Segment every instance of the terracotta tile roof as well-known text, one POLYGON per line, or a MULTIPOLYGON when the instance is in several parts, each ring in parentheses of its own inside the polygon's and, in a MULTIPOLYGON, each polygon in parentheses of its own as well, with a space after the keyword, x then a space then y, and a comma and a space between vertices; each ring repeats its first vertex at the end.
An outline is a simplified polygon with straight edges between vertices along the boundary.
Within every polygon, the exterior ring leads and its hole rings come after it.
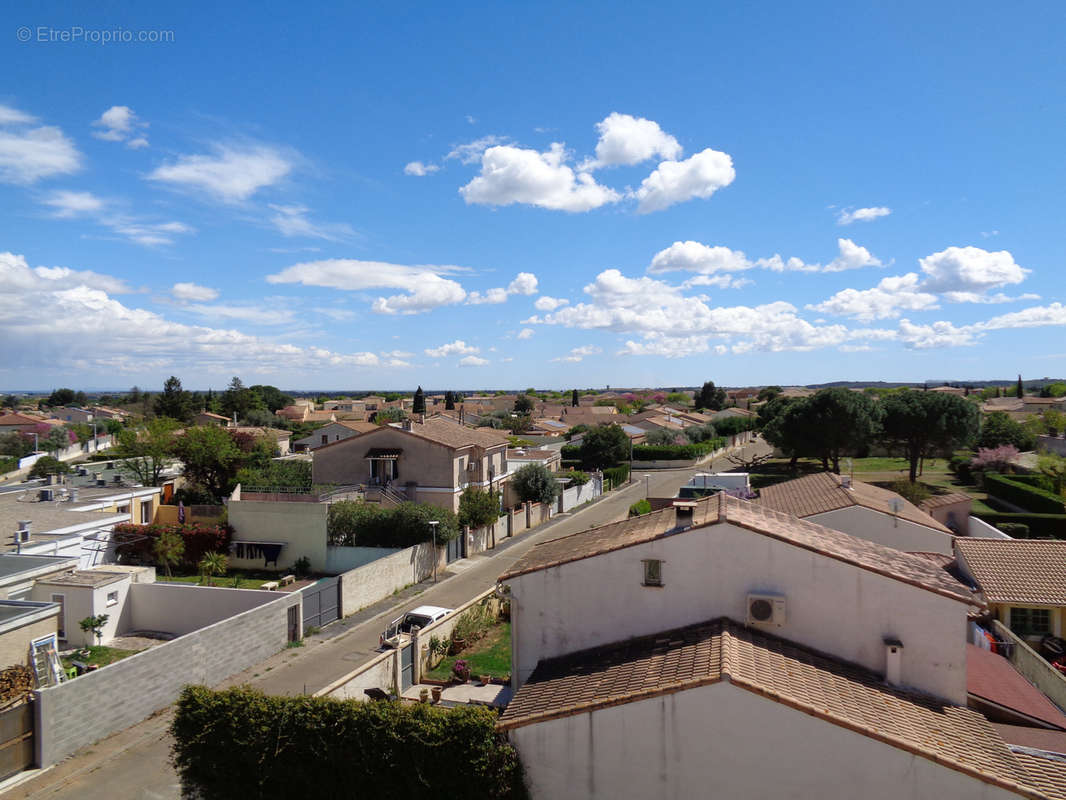
POLYGON ((853 506, 859 506, 892 515, 892 501, 900 503, 898 516, 902 519, 949 534, 949 529, 895 493, 860 481, 852 481, 852 489, 846 489, 841 484, 841 477, 829 472, 822 472, 787 481, 762 488, 756 502, 769 508, 792 514, 801 518, 853 506))
POLYGON ((938 495, 934 495, 922 501, 919 507, 922 511, 946 506, 964 502, 972 503, 973 498, 969 495, 963 493, 955 492, 938 495))
POLYGON ((945 703, 930 696, 885 685, 878 674, 725 619, 721 619, 541 661, 527 682, 517 692, 497 724, 504 730, 686 690, 727 680, 733 685, 986 781, 1018 791, 1028 776, 988 722, 974 711, 945 703))
POLYGON ((370 432, 368 431, 376 430, 379 426, 374 423, 359 421, 339 420, 335 423, 351 430, 361 433, 370 432))
POLYGON ((349 446, 357 440, 361 441, 362 437, 374 435, 380 430, 390 430, 411 435, 455 449, 473 445, 486 449, 507 445, 509 441, 507 437, 491 429, 485 428, 472 429, 459 424, 448 417, 438 416, 426 419, 425 423, 411 422, 410 431, 397 426, 375 426, 375 429, 325 445, 316 449, 317 453, 332 447, 349 446))
POLYGON ((1018 672, 1006 658, 968 643, 966 647, 967 690, 968 694, 1055 727, 1066 730, 1066 716, 1049 699, 1018 672))
MULTIPOLYGON (((970 590, 932 562, 926 559, 778 512, 720 493, 696 501, 691 526, 683 534, 712 535, 706 527, 727 522, 770 537, 945 596, 975 605, 980 604, 970 590)), ((503 581, 522 575, 654 540, 669 535, 678 535, 674 508, 667 508, 651 513, 537 544, 510 570, 498 579, 503 581)))
POLYGON ((1066 606, 1066 541, 1054 540, 1007 540, 960 537, 955 540, 956 552, 976 580, 988 602, 1000 604, 1014 603, 1047 606, 1066 606))
POLYGON ((41 418, 32 417, 17 413, 7 413, 5 414, 0 414, 0 426, 15 426, 34 425, 47 421, 41 418))
POLYGON ((1024 751, 1016 747, 1011 747, 1012 752, 1023 769, 1027 784, 1053 800, 1066 800, 1066 759, 1052 754, 1024 751))
POLYGON ((912 555, 920 557, 932 562, 941 568, 946 569, 955 563, 955 556, 936 552, 920 551, 907 551, 912 555))

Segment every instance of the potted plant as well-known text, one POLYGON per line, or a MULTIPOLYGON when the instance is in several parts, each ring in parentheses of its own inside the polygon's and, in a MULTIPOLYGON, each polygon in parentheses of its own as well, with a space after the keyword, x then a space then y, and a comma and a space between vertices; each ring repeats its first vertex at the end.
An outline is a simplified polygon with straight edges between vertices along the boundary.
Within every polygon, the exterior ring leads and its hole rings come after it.
POLYGON ((491 681, 491 676, 486 674, 480 675, 480 681, 484 686, 488 686, 491 681))
POLYGON ((430 692, 428 688, 420 688, 420 703, 429 703, 430 692))
POLYGON ((442 695, 443 687, 439 686, 433 686, 431 688, 433 703, 439 703, 442 695))
POLYGON ((453 677, 460 683, 464 683, 468 681, 470 677, 470 668, 468 662, 463 659, 458 659, 453 666, 453 677))

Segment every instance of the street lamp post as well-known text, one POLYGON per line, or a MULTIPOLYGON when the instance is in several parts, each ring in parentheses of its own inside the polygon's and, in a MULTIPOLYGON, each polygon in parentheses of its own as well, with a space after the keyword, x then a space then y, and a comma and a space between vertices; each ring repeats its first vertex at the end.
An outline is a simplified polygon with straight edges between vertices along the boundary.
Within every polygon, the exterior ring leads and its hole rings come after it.
POLYGON ((645 498, 646 500, 649 499, 650 493, 650 474, 645 474, 644 476, 646 489, 645 498))
POLYGON ((435 584, 437 581, 437 563, 439 556, 436 545, 436 532, 439 521, 430 519, 428 523, 431 528, 433 545, 433 579, 435 584))

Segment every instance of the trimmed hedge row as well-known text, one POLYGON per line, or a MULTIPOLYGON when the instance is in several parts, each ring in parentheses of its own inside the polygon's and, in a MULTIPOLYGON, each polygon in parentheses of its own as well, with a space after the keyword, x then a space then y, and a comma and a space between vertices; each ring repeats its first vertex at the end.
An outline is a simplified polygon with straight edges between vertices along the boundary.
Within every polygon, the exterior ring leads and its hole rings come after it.
POLYGON ((580 461, 581 451, 581 445, 568 444, 561 447, 560 451, 562 459, 572 459, 580 461))
POLYGON ((528 797, 517 752, 494 728, 497 715, 486 707, 468 706, 446 709, 422 703, 407 706, 394 702, 341 701, 310 697, 275 697, 247 687, 217 692, 201 686, 188 686, 181 694, 172 726, 174 762, 182 782, 183 795, 213 800, 313 797, 328 798, 370 797, 436 800, 463 797, 509 800, 528 797))
POLYGON ((986 473, 984 477, 985 489, 990 496, 997 498, 1034 513, 1049 514, 1066 514, 1066 503, 1061 496, 1038 485, 1031 485, 997 473, 986 473))
POLYGON ((120 563, 156 564, 154 549, 156 541, 166 531, 177 533, 182 539, 184 546, 181 563, 185 568, 196 568, 202 558, 208 553, 216 552, 228 554, 233 530, 227 525, 175 524, 157 524, 141 525, 130 523, 120 523, 113 529, 118 538, 126 541, 115 546, 120 563))
POLYGON ((633 460, 638 461, 671 460, 691 460, 699 458, 724 446, 725 440, 721 438, 715 438, 697 444, 675 445, 637 445, 633 447, 633 460))
POLYGON ((612 487, 617 487, 629 479, 629 465, 621 465, 603 470, 604 478, 610 481, 612 487))
POLYGON ((1028 525, 1030 538, 1066 539, 1066 514, 1033 514, 998 512, 974 511, 974 516, 995 527, 1008 523, 1028 525))

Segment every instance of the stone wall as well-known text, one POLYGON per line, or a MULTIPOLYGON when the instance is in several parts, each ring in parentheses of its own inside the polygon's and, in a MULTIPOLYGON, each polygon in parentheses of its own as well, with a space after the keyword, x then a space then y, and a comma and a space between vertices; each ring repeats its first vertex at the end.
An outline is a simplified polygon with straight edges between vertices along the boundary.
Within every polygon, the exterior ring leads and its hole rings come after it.
POLYGON ((297 593, 278 594, 275 600, 62 684, 35 691, 37 723, 37 759, 40 767, 50 766, 79 749, 138 722, 175 701, 184 685, 191 684, 215 685, 286 647, 288 608, 300 605, 301 595, 297 593))

